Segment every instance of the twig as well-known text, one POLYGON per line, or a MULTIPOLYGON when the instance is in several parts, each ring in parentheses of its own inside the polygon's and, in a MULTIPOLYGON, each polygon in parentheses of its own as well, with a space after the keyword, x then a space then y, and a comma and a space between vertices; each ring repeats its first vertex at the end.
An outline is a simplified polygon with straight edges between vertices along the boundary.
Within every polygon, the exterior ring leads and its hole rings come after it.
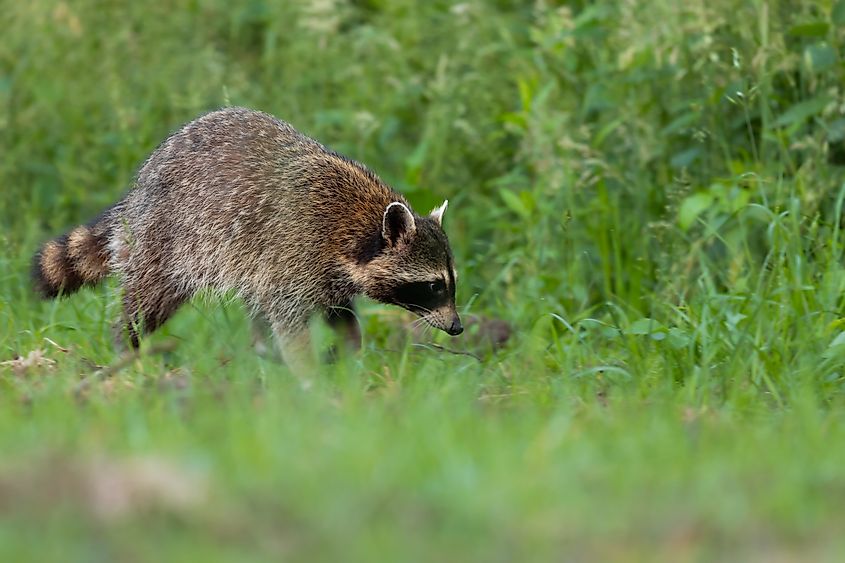
POLYGON ((416 343, 411 344, 416 347, 427 348, 434 348, 444 352, 450 353, 455 355, 459 355, 471 357, 478 361, 478 362, 483 363, 483 360, 477 355, 473 353, 469 352, 450 349, 440 345, 432 343, 430 344, 416 343))
POLYGON ((58 344, 54 341, 49 338, 45 337, 44 340, 59 350, 60 352, 65 353, 69 353, 70 349, 62 346, 58 344))
POLYGON ((145 351, 138 349, 124 353, 118 360, 113 363, 98 370, 82 379, 74 389, 74 393, 78 394, 87 389, 93 380, 104 380, 113 376, 118 372, 123 369, 142 356, 148 356, 167 353, 173 351, 177 346, 177 341, 168 341, 153 345, 145 351))

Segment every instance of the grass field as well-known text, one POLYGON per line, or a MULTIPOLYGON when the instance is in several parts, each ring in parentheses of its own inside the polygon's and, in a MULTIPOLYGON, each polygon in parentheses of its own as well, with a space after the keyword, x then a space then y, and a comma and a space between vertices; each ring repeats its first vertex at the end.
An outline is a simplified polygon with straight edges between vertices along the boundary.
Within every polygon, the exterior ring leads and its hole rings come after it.
MULTIPOLYGON (((566 2, 361 0, 109 2, 0 0, 0 549, 4 561, 471 561, 835 561, 845 559, 845 285, 843 213, 845 191, 845 0, 618 0, 566 2), (305 391, 281 364, 254 355, 248 321, 239 303, 194 302, 146 342, 140 357, 125 356, 112 345, 119 293, 115 282, 57 302, 42 302, 30 291, 29 260, 39 243, 91 218, 123 194, 144 157, 172 130, 202 112, 225 105, 243 105, 273 113, 333 148, 368 164, 423 211, 450 198, 446 221, 460 275, 458 298, 463 313, 507 322, 511 338, 493 347, 481 322, 457 339, 408 331, 405 313, 361 301, 365 349, 332 365, 305 391)), ((332 338, 317 325, 317 341, 332 338)))

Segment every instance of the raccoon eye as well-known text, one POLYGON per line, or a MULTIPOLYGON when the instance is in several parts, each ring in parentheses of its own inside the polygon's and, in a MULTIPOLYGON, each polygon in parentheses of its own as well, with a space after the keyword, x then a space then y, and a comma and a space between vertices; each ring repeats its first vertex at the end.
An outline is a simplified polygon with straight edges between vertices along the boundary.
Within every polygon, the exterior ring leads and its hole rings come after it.
POLYGON ((445 290, 445 283, 441 280, 436 280, 429 283, 429 289, 432 293, 439 294, 443 293, 445 290))

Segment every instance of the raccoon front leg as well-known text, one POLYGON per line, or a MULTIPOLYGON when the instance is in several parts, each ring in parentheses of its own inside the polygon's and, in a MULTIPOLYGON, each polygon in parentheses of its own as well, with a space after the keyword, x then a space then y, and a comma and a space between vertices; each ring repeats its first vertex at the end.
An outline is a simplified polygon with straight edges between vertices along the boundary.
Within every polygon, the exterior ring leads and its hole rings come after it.
POLYGON ((344 342, 349 349, 353 351, 358 351, 361 347, 361 332, 356 314, 352 303, 350 302, 342 306, 329 308, 325 314, 326 321, 335 331, 339 332, 344 342))
POLYGON ((276 341, 283 360, 290 370, 296 375, 302 379, 304 388, 310 386, 309 378, 316 370, 317 363, 312 348, 310 334, 307 325, 296 328, 292 328, 288 325, 280 323, 272 323, 273 330, 276 341))
MULTIPOLYGON (((275 360, 285 361, 285 355, 291 363, 300 364, 315 361, 310 338, 310 331, 306 328, 292 331, 285 322, 277 323, 278 329, 273 330, 273 325, 264 315, 258 314, 253 316, 251 321, 253 345, 258 355, 275 360), (278 345, 274 347, 268 345, 267 338, 272 332, 275 336, 278 345)), ((333 307, 325 311, 324 316, 330 327, 340 334, 344 346, 350 350, 357 351, 361 346, 361 333, 355 313, 351 302, 342 307, 333 307)), ((326 360, 331 362, 337 354, 337 350, 331 350, 326 360)))

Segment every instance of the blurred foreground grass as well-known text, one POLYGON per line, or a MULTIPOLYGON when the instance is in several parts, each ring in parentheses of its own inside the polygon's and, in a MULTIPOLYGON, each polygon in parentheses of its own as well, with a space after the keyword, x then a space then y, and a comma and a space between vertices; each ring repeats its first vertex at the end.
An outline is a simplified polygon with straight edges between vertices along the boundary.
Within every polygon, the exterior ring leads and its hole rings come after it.
POLYGON ((486 2, 345 1, 112 3, 6 0, 0 6, 0 368, 0 548, 5 560, 456 560, 839 560, 845 553, 839 524, 845 517, 843 406, 845 355, 842 247, 843 164, 845 160, 845 2, 822 1, 486 2), (92 373, 122 361, 110 342, 117 296, 114 284, 58 303, 40 303, 30 293, 27 261, 39 242, 93 216, 127 189, 134 170, 169 131, 201 112, 231 103, 272 112, 331 146, 368 164, 423 210, 450 198, 446 220, 460 271, 459 299, 466 312, 507 320, 513 331, 507 346, 497 352, 472 337, 411 339, 402 314, 365 303, 365 351, 329 368, 307 393, 291 380, 283 366, 254 357, 244 315, 237 304, 194 303, 148 343, 153 350, 101 380, 92 373))

